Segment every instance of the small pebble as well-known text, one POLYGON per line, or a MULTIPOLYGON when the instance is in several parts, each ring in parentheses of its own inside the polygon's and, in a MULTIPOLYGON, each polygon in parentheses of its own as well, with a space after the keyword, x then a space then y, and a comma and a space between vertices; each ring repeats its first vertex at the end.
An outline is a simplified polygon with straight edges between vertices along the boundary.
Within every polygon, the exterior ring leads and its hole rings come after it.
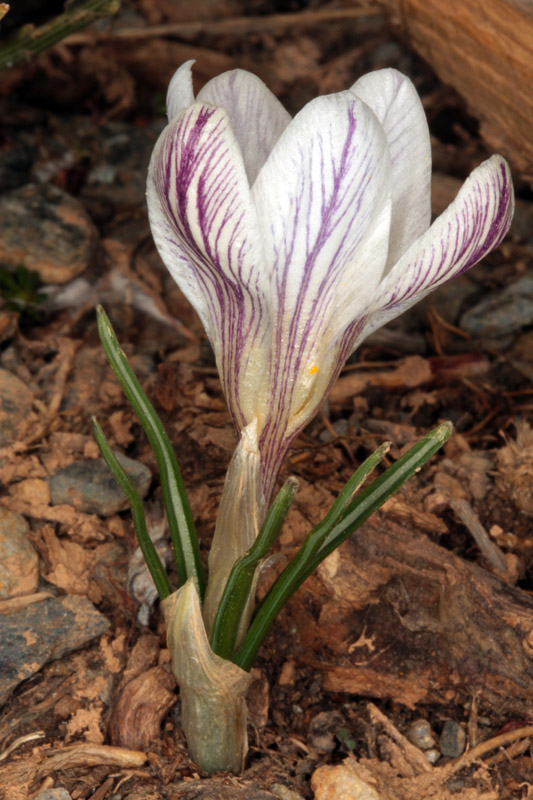
POLYGON ((441 753, 435 748, 431 748, 424 751, 424 755, 430 764, 434 764, 440 759, 441 753))
POLYGON ((409 726, 407 736, 410 742, 422 750, 428 750, 436 745, 436 739, 429 722, 425 719, 421 718, 413 721, 409 726))
POLYGON ((483 338, 497 339, 520 331, 522 327, 528 326, 533 323, 533 273, 529 272, 524 275, 516 282, 504 288, 493 291, 478 303, 463 314, 460 320, 460 327, 472 336, 483 338))
POLYGON ((439 742, 440 750, 443 756, 454 758, 461 756, 465 749, 466 745, 466 733, 463 727, 459 723, 449 720, 444 723, 439 742))
POLYGON ((41 791, 37 794, 33 796, 33 800, 72 800, 71 796, 67 790, 63 788, 57 787, 58 788, 46 789, 41 791))

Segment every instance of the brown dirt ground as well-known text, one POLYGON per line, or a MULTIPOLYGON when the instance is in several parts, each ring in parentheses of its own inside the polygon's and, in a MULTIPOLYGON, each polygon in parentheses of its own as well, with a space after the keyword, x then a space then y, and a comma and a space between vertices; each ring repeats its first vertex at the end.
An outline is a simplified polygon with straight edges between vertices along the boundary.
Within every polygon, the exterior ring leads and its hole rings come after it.
MULTIPOLYGON (((199 82, 236 65, 258 72, 292 112, 317 94, 341 90, 369 69, 392 65, 412 75, 422 95, 432 130, 439 191, 446 195, 446 179, 461 179, 488 154, 460 98, 437 80, 383 16, 373 11, 353 22, 305 23, 316 4, 207 0, 197 7, 163 0, 125 1, 113 28, 200 22, 180 36, 156 33, 132 44, 84 32, 8 73, 0 102, 6 126, 2 146, 9 149, 22 131, 35 147, 33 168, 48 166, 47 181, 81 198, 99 232, 99 250, 87 276, 96 293, 70 308, 31 315, 0 311, 3 365, 23 378, 34 394, 32 410, 13 444, 0 452, 3 505, 26 516, 40 561, 41 588, 86 595, 110 620, 110 632, 87 648, 52 662, 18 687, 0 714, 0 784, 8 800, 23 800, 42 787, 65 786, 74 800, 274 797, 276 783, 311 799, 310 778, 317 768, 355 758, 391 798, 460 798, 464 800, 533 797, 530 744, 533 697, 529 671, 522 672, 527 626, 532 588, 531 488, 533 441, 525 420, 532 420, 532 331, 519 329, 504 343, 469 337, 448 314, 450 295, 425 304, 396 327, 396 336, 368 341, 349 364, 327 406, 297 440, 281 477, 297 474, 302 488, 260 591, 268 585, 359 462, 378 442, 392 440, 391 460, 441 419, 453 419, 457 433, 441 453, 348 545, 299 591, 262 648, 253 674, 248 767, 242 776, 202 776, 188 759, 158 609, 144 628, 136 622, 137 604, 126 586, 127 565, 136 541, 127 511, 105 519, 48 503, 42 481, 58 467, 97 454, 90 432, 90 415, 97 414, 112 445, 156 470, 153 455, 99 348, 93 305, 102 300, 176 447, 206 555, 224 475, 235 440, 210 351, 198 320, 161 266, 151 241, 141 197, 83 191, 97 155, 98 129, 110 122, 125 122, 143 131, 160 119, 166 83, 179 62, 196 57, 199 82), (466 725, 471 758, 461 762, 443 759, 434 769, 410 750, 404 736, 411 720, 426 717, 438 734, 447 718, 466 725), (155 321, 108 285, 111 271, 125 276, 179 325, 155 321), (481 523, 504 558, 505 571, 498 573, 471 536, 474 522, 481 523), (443 596, 458 615, 467 605, 451 602, 469 590, 472 614, 444 622, 443 596), (265 24, 218 28, 214 21, 259 14, 265 24), (131 734, 124 733, 126 704, 119 700, 130 680, 131 734), (267 24, 273 14, 300 11, 301 22, 267 24), (439 569, 449 577, 446 585, 427 578, 439 569), (463 630, 476 631, 480 641, 467 641, 463 630)), ((506 287, 531 265, 531 246, 516 234, 475 270, 462 310, 491 290, 506 287)), ((157 477, 148 501, 154 516, 161 512, 157 477)), ((517 180, 526 214, 529 187, 517 180)))

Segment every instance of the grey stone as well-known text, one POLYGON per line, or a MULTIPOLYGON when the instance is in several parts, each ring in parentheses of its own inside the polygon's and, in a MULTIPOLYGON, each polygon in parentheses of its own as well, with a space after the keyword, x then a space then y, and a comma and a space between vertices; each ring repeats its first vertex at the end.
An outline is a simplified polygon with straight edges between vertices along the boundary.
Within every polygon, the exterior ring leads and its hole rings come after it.
POLYGON ((27 269, 37 271, 44 283, 65 283, 83 272, 93 260, 98 238, 96 229, 81 203, 75 198, 52 185, 46 184, 28 184, 0 197, 0 218, 2 222, 2 235, 0 239, 0 260, 14 267, 23 264, 27 269))
POLYGON ((11 693, 21 682, 35 674, 48 662, 60 658, 67 653, 80 648, 107 631, 110 622, 84 597, 71 595, 60 598, 51 597, 9 614, 0 614, 0 640, 2 644, 2 668, 0 672, 0 705, 4 703, 11 693))
POLYGON ((438 749, 434 748, 429 749, 424 751, 424 755, 430 764, 436 764, 439 759, 441 755, 438 749))
POLYGON ((55 788, 42 790, 37 794, 32 796, 32 800, 72 800, 70 793, 66 789, 59 787, 55 788))
MULTIPOLYGON (((106 517, 128 508, 128 502, 123 491, 117 483, 103 459, 99 458, 75 462, 55 472, 49 480, 52 505, 67 504, 87 513, 92 513, 106 517)), ((142 497, 146 496, 151 480, 151 472, 146 466, 119 453, 114 453, 142 497)))
POLYGON ((19 429, 31 410, 33 399, 33 393, 18 377, 7 370, 0 368, 0 447, 4 447, 16 441, 19 429))
POLYGON ((533 324, 533 273, 529 272, 517 281, 506 288, 492 292, 477 304, 463 314, 460 321, 460 327, 472 336, 494 339, 518 332, 522 327, 533 324))
POLYGON ((29 529, 28 522, 20 515, 0 506, 0 599, 6 599, 11 597, 33 593, 38 585, 38 556, 26 535, 29 529))
MULTIPOLYGON (((332 428, 339 437, 344 437, 348 435, 350 431, 350 424, 348 420, 342 418, 333 422, 331 426, 332 428)), ((327 429, 323 429, 319 435, 320 441, 325 442, 329 442, 334 438, 332 433, 327 429)))
POLYGON ((430 724, 428 720, 421 718, 413 721, 409 726, 407 736, 410 742, 422 750, 427 750, 434 747, 436 740, 430 724))
POLYGON ((464 752, 466 745, 466 733, 463 727, 459 723, 449 720, 444 723, 439 742, 440 750, 443 756, 453 758, 457 758, 464 752))

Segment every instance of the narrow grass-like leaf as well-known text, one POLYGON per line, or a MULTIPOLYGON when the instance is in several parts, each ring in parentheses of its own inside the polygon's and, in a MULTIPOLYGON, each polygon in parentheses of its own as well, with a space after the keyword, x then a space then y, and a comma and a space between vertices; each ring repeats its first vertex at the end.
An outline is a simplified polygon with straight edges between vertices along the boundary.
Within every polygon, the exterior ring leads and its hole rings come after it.
POLYGON ((254 543, 248 551, 236 561, 229 575, 214 621, 210 639, 211 649, 222 658, 230 659, 233 654, 242 612, 246 605, 258 564, 265 557, 275 541, 292 503, 298 488, 298 481, 291 476, 285 483, 272 504, 254 543))
POLYGON ((416 444, 382 475, 361 493, 348 507, 338 525, 332 530, 323 543, 313 562, 309 564, 309 575, 321 561, 341 544, 347 538, 413 475, 427 462, 448 439, 454 430, 451 422, 446 421, 432 430, 416 444))
MULTIPOLYGON (((296 556, 280 576, 283 580, 283 584, 289 591, 294 579, 319 550, 329 535, 346 512, 349 505, 353 499, 354 495, 368 476, 382 460, 391 447, 389 442, 384 443, 361 464, 342 489, 332 506, 321 522, 308 534, 296 556)), ((256 610, 256 616, 268 596, 267 594, 256 610)))
MULTIPOLYGON (((391 467, 345 507, 340 519, 334 523, 317 544, 316 528, 309 534, 299 552, 280 575, 258 608, 247 634, 232 661, 245 670, 250 669, 259 648, 276 616, 294 593, 321 562, 325 558, 344 541, 439 449, 451 435, 454 426, 449 422, 445 422, 430 432, 391 467)), ((376 451, 361 467, 365 465, 380 451, 376 451)), ((324 524, 324 520, 317 528, 324 524)))
POLYGON ((149 535, 147 528, 142 500, 134 485, 123 468, 113 452, 102 430, 94 416, 92 422, 93 433, 101 454, 117 482, 126 494, 131 510, 139 544, 149 570, 161 600, 169 596, 173 591, 164 567, 149 535))
POLYGON ((139 383, 120 346, 110 322, 102 307, 98 305, 97 312, 98 328, 102 344, 110 364, 141 424, 154 451, 158 465, 165 508, 174 549, 178 576, 181 586, 192 576, 196 585, 200 598, 204 598, 205 578, 191 509, 179 467, 170 441, 158 416, 139 383))

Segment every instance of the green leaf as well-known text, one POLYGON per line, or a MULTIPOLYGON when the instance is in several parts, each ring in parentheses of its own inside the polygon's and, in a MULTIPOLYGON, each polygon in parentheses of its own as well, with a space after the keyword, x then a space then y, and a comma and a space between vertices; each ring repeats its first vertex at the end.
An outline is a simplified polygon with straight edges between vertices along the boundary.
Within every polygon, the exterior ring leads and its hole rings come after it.
POLYGON ((352 735, 348 729, 344 727, 339 727, 335 733, 335 736, 340 743, 349 751, 353 751, 356 746, 356 742, 352 735))
POLYGON ((97 312, 98 328, 102 344, 109 362, 140 422, 154 451, 160 473, 162 492, 173 545, 180 584, 184 584, 192 576, 201 599, 205 591, 205 579, 196 532, 188 498, 176 457, 169 439, 156 412, 143 390, 121 349, 111 324, 102 307, 98 305, 97 312))
POLYGON ((142 500, 134 485, 123 468, 113 452, 102 430, 94 416, 92 422, 93 433, 101 453, 115 479, 127 496, 130 506, 139 544, 149 570, 161 600, 169 596, 172 590, 167 574, 150 537, 147 528, 142 500))
MULTIPOLYGON (((332 514, 333 508, 319 525, 307 537, 299 552, 280 575, 258 608, 247 634, 233 660, 241 668, 249 670, 260 646, 276 616, 294 593, 321 562, 325 558, 344 541, 436 452, 452 434, 453 426, 449 421, 435 428, 353 500, 344 504, 340 516, 332 514), (328 528, 325 524, 328 517, 334 522, 328 528)), ((384 456, 383 447, 370 456, 350 480, 355 482, 356 475, 361 471, 367 475, 384 456)))
POLYGON ((291 476, 286 482, 276 497, 269 511, 254 543, 248 551, 236 561, 229 575, 214 621, 210 639, 211 649, 222 658, 231 659, 234 651, 240 620, 248 599, 257 566, 261 560, 265 557, 275 541, 292 503, 298 488, 298 481, 291 476))

